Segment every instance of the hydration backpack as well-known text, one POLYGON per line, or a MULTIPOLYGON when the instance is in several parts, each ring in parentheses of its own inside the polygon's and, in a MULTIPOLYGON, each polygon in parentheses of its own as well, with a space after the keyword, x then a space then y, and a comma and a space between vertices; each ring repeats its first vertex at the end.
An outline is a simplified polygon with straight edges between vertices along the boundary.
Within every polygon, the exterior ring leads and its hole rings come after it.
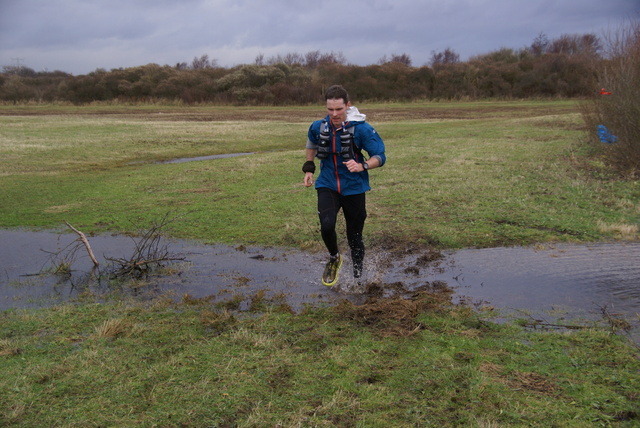
POLYGON ((333 152, 331 146, 331 137, 328 124, 326 120, 323 120, 320 129, 317 156, 320 159, 327 159, 331 155, 340 155, 344 161, 350 160, 355 158, 355 153, 361 154, 361 150, 356 145, 354 139, 354 130, 355 126, 351 126, 346 129, 342 129, 339 134, 341 148, 339 152, 333 152))

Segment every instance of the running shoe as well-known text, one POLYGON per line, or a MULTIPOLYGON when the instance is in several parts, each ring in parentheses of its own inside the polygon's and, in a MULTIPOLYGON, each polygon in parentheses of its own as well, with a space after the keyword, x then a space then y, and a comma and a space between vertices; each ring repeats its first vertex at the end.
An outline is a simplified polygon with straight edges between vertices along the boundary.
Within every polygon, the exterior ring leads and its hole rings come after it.
POLYGON ((362 264, 354 264, 353 269, 353 274, 355 279, 358 280, 359 280, 362 275, 362 273, 363 269, 362 264))
POLYGON ((340 254, 336 257, 331 257, 329 261, 326 265, 322 278, 323 285, 330 287, 334 286, 337 283, 339 271, 342 265, 343 260, 340 254))

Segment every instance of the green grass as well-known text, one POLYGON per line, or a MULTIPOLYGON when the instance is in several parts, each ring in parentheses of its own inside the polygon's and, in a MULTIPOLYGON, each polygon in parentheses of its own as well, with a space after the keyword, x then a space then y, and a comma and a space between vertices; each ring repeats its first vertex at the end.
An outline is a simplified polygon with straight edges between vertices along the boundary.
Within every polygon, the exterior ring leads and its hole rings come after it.
MULTIPOLYGON (((292 246, 306 248, 318 245, 314 190, 302 187, 300 170, 309 121, 324 114, 321 108, 245 108, 145 106, 137 109, 129 106, 77 107, 0 107, 0 156, 7 161, 0 166, 0 198, 11 203, 0 205, 0 227, 57 228, 66 220, 86 232, 135 232, 137 225, 149 224, 170 210, 181 219, 171 231, 176 237, 201 239, 210 242, 292 246), (237 152, 258 152, 252 156, 179 164, 158 164, 162 160, 237 152)), ((613 179, 597 160, 583 153, 584 126, 573 102, 441 103, 361 106, 387 143, 388 164, 382 169, 373 172, 366 235, 371 244, 407 240, 442 248, 481 247, 555 241, 589 241, 638 238, 640 188, 637 183, 613 179)))
MULTIPOLYGON (((253 296, 250 311, 232 311, 234 301, 159 298, 146 303, 113 296, 111 302, 98 304, 83 294, 79 302, 38 310, 16 309, 0 313, 0 426, 215 426, 219 427, 310 426, 363 427, 413 426, 532 427, 637 426, 640 415, 640 361, 637 348, 605 326, 569 331, 532 331, 515 323, 493 323, 494 314, 451 305, 449 294, 432 290, 409 299, 374 299, 358 307, 345 303, 334 308, 316 307, 295 315, 283 303, 253 296)), ((172 212, 176 219, 167 231, 173 236, 213 242, 320 248, 314 190, 302 186, 303 149, 309 122, 323 114, 322 108, 260 108, 99 105, 86 106, 0 106, 0 227, 63 229, 65 220, 86 233, 114 232, 133 233, 172 212), (237 152, 258 152, 252 156, 176 164, 157 163, 167 159, 237 152)), ((388 164, 373 173, 365 235, 370 245, 402 246, 421 244, 441 248, 480 247, 558 241, 638 240, 640 185, 616 178, 589 148, 583 146, 584 128, 575 104, 565 101, 401 104, 360 106, 387 142, 388 164)))
POLYGON ((9 426, 316 426, 357 427, 410 426, 568 426, 634 426, 639 415, 640 365, 637 355, 620 337, 600 330, 536 333, 514 326, 493 324, 480 319, 473 311, 441 304, 420 306, 429 295, 410 301, 421 309, 420 314, 398 319, 407 309, 408 301, 392 300, 380 305, 355 308, 346 303, 335 308, 315 308, 297 316, 273 306, 259 313, 232 315, 207 303, 176 304, 161 300, 150 306, 134 303, 66 305, 40 311, 16 310, 3 313, 0 328, 0 356, 4 373, 0 381, 0 422, 9 426))

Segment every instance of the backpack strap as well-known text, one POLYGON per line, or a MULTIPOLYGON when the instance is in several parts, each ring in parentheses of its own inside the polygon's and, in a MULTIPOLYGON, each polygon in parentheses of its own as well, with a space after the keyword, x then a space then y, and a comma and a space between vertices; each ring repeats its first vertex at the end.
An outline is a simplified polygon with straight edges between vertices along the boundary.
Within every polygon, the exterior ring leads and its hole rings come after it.
POLYGON ((319 143, 318 151, 316 156, 320 159, 325 159, 329 157, 329 155, 341 155, 346 160, 355 158, 355 154, 357 154, 364 159, 361 148, 356 145, 355 138, 355 125, 350 126, 340 131, 341 149, 339 153, 330 152, 329 141, 329 128, 327 120, 323 119, 320 126, 319 143), (349 135, 345 139, 344 135, 345 133, 349 135))

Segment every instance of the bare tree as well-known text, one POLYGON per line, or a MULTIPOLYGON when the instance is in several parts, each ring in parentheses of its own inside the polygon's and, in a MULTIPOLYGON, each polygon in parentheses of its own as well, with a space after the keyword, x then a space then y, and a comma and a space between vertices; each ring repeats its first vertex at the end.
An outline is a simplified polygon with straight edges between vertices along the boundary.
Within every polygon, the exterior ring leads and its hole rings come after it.
POLYGON ((583 103, 582 107, 584 119, 588 126, 590 137, 604 153, 605 159, 623 175, 636 178, 640 176, 640 16, 604 37, 604 46, 606 61, 601 61, 596 72, 598 85, 595 87, 604 89, 600 94, 596 93, 590 101, 583 103))
POLYGON ((430 62, 431 67, 432 66, 450 64, 455 64, 460 62, 460 58, 459 54, 454 51, 454 50, 450 48, 446 48, 444 51, 440 52, 432 51, 430 62))
POLYGON ((546 34, 541 32, 534 40, 529 49, 531 53, 535 56, 540 56, 547 53, 550 44, 549 40, 546 35, 546 34))
POLYGON ((389 57, 385 54, 378 62, 379 64, 392 63, 397 63, 405 65, 410 67, 412 65, 412 61, 409 55, 405 53, 401 54, 393 54, 389 57))
POLYGON ((332 51, 331 53, 325 53, 321 55, 318 61, 319 64, 346 64, 347 61, 342 52, 338 52, 336 53, 332 51))
POLYGON ((305 64, 307 67, 314 68, 318 66, 320 60, 321 54, 319 50, 314 50, 316 51, 310 51, 305 54, 305 64))
POLYGON ((210 60, 208 55, 204 53, 200 58, 196 57, 195 56, 192 62, 191 67, 191 68, 195 70, 199 70, 208 68, 212 68, 216 66, 217 62, 215 59, 210 60))
POLYGON ((3 66, 3 73, 9 75, 15 75, 25 77, 34 77, 37 73, 31 68, 21 65, 19 66, 3 66))
POLYGON ((305 63, 305 58, 301 54, 295 53, 288 53, 284 56, 278 55, 272 57, 267 60, 267 64, 272 65, 280 64, 293 65, 301 65, 305 63))
POLYGON ((601 49, 600 41, 598 37, 592 34, 579 35, 575 34, 571 35, 565 34, 551 42, 548 51, 552 53, 568 55, 582 55, 593 56, 598 54, 601 49))
POLYGON ((304 64, 305 60, 304 56, 300 54, 296 53, 290 53, 284 56, 284 63, 288 65, 300 65, 304 64))

